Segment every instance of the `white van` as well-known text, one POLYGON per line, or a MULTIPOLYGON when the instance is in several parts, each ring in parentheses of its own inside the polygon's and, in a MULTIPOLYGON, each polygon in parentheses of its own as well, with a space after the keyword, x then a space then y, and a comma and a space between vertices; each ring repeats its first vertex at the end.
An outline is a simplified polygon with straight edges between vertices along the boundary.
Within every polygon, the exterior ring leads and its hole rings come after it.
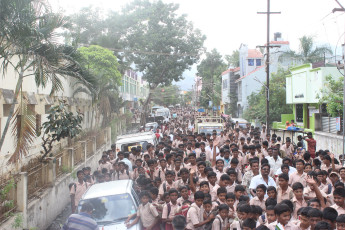
POLYGON ((149 132, 136 133, 134 134, 122 135, 117 137, 116 146, 116 151, 130 152, 132 147, 142 146, 141 147, 142 149, 145 153, 147 145, 147 144, 151 144, 155 146, 159 143, 158 142, 156 138, 156 135, 151 131, 149 132))

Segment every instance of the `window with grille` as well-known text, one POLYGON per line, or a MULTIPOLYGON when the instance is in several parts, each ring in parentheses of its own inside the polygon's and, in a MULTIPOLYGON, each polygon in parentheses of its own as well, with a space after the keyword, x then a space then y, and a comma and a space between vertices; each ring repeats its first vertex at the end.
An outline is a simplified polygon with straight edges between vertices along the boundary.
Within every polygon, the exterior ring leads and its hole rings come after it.
POLYGON ((254 59, 248 59, 248 65, 250 66, 254 66, 254 59))
POLYGON ((303 104, 296 104, 296 121, 299 122, 303 122, 303 104))

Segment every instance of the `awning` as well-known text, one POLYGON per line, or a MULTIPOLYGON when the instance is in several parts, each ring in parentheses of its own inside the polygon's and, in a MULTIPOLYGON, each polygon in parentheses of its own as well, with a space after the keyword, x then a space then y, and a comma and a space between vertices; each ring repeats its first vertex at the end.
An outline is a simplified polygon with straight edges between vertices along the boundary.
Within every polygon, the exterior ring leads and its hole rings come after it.
POLYGON ((27 92, 26 95, 26 96, 28 100, 28 104, 35 105, 37 105, 38 104, 35 94, 31 92, 27 92))
POLYGON ((0 89, 0 91, 1 91, 5 101, 5 104, 12 104, 13 102, 14 96, 14 92, 13 90, 5 89, 0 89))

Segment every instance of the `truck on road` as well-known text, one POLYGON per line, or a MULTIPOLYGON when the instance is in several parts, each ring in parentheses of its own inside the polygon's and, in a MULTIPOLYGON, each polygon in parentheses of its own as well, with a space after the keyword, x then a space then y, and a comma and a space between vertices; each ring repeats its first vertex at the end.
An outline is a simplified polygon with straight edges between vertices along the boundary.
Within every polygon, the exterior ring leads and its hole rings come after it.
POLYGON ((223 119, 222 120, 221 116, 197 116, 195 119, 195 131, 199 133, 203 133, 208 134, 209 132, 211 135, 214 129, 217 133, 218 134, 225 129, 224 128, 223 119))

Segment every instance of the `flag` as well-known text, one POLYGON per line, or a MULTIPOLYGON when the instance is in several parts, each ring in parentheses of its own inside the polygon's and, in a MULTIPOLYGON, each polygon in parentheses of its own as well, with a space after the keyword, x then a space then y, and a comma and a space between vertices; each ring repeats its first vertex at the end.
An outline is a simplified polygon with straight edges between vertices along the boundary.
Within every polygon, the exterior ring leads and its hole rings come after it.
POLYGON ((279 223, 278 223, 275 228, 275 230, 284 230, 285 228, 279 223))

